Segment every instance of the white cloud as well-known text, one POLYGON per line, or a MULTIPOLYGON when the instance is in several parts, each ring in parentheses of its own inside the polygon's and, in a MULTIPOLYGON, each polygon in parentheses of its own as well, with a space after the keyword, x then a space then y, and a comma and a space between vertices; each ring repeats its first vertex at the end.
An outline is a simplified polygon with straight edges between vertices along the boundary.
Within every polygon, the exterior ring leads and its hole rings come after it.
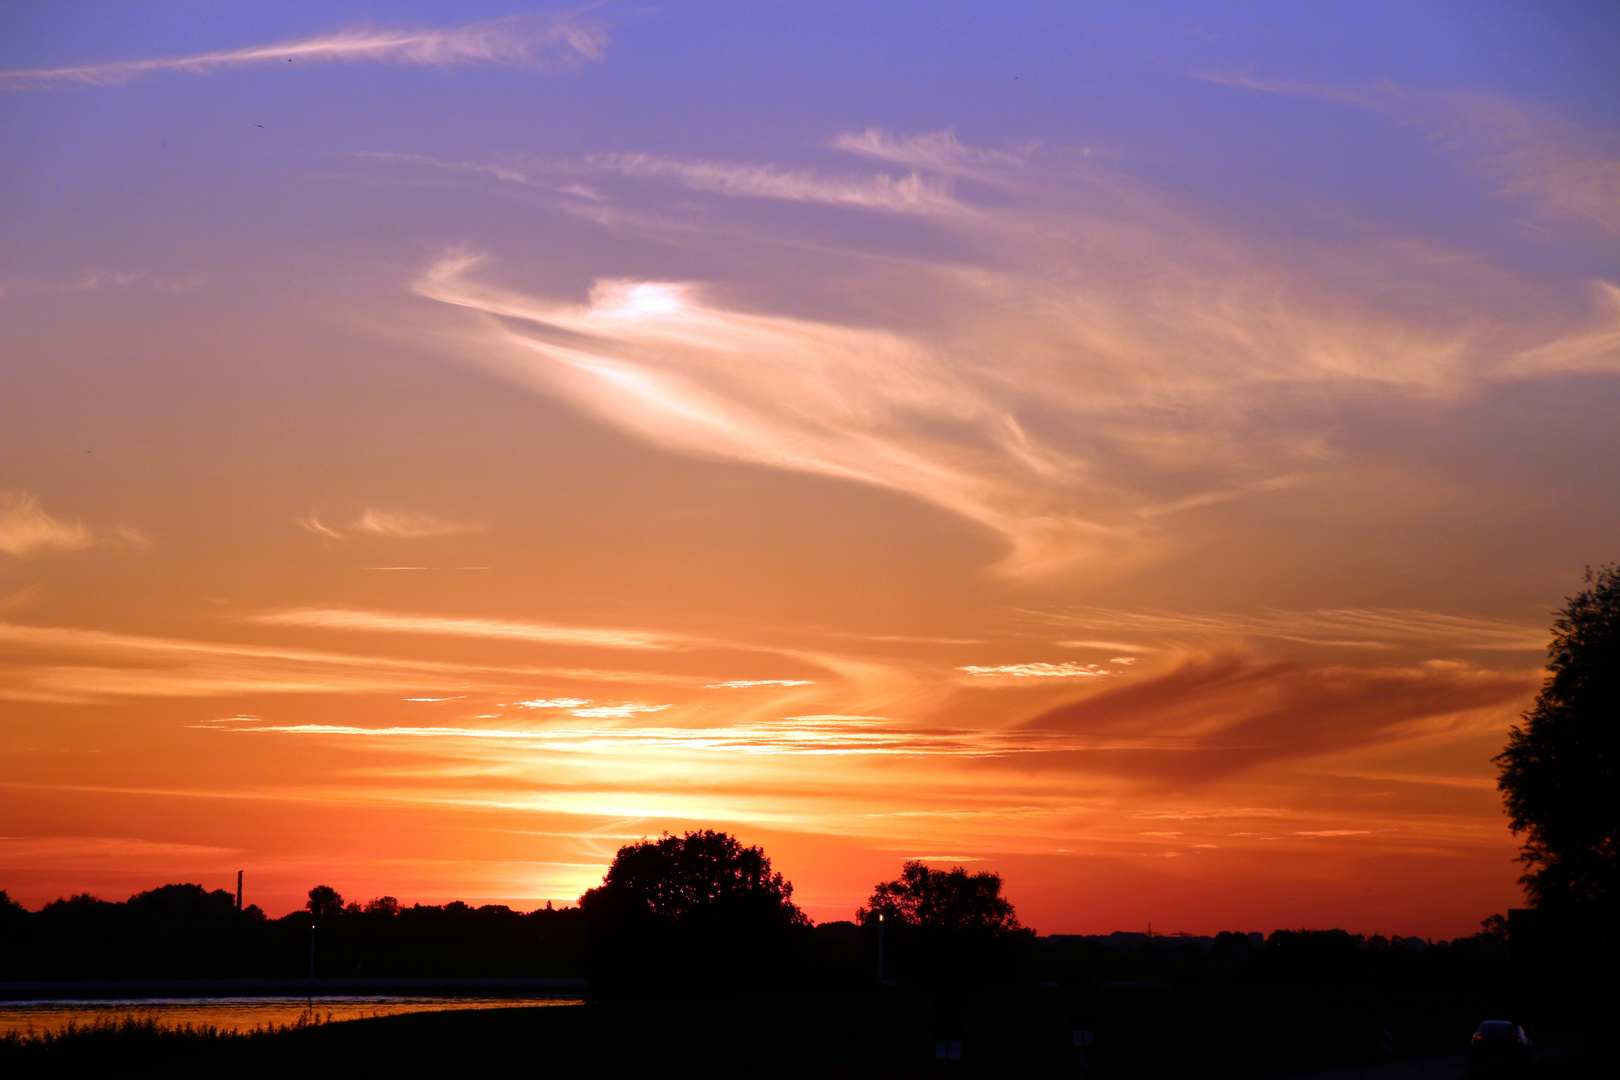
POLYGON ((357 532, 379 537, 412 539, 484 532, 487 527, 484 523, 475 521, 458 521, 427 513, 375 508, 368 508, 352 523, 342 526, 329 525, 314 513, 296 520, 299 526, 315 534, 333 539, 344 539, 351 534, 357 532))
POLYGON ((355 524, 354 528, 374 535, 399 538, 416 538, 460 534, 482 531, 484 527, 481 523, 452 521, 429 514, 371 509, 367 509, 355 524))
POLYGON ((631 703, 574 708, 568 711, 574 716, 584 718, 623 719, 641 714, 665 711, 673 706, 666 704, 651 705, 631 703))
POLYGON ((738 688, 744 688, 764 686, 787 687, 813 685, 813 681, 805 680, 734 680, 725 682, 707 685, 705 689, 738 688))
POLYGON ((696 679, 662 673, 557 667, 522 667, 356 655, 295 648, 129 635, 64 627, 42 627, 0 622, 0 644, 7 647, 8 664, 0 665, 0 699, 83 703, 119 696, 203 697, 251 693, 394 694, 451 698, 464 695, 471 681, 488 691, 508 695, 529 695, 560 680, 590 683, 696 685, 696 679))
POLYGON ((736 198, 750 198, 841 206, 862 210, 909 214, 941 214, 968 210, 953 196, 948 179, 926 177, 914 171, 898 177, 882 173, 837 175, 770 164, 710 160, 643 153, 596 153, 574 161, 531 160, 524 162, 445 159, 414 153, 363 151, 353 156, 377 161, 486 175, 502 181, 564 194, 597 203, 608 201, 608 196, 594 188, 568 179, 583 174, 666 180, 690 190, 736 198))
POLYGON ((333 629, 523 640, 551 644, 624 649, 666 649, 681 643, 682 639, 647 631, 572 627, 523 621, 412 615, 344 609, 288 609, 247 616, 248 621, 265 624, 333 629))
POLYGON ((1025 163, 1021 156, 1000 151, 970 146, 961 143, 952 130, 906 135, 892 133, 878 127, 869 127, 861 131, 842 133, 834 137, 829 144, 833 148, 858 155, 899 165, 982 180, 999 180, 1025 163))
POLYGON ((98 544, 139 548, 149 543, 145 535, 133 527, 117 526, 98 533, 78 521, 69 522, 56 517, 41 507, 36 497, 25 492, 0 492, 0 551, 19 558, 29 558, 46 552, 82 550, 98 544))
POLYGON ((285 42, 200 53, 182 57, 100 63, 52 69, 0 71, 0 89, 36 89, 64 83, 116 86, 152 72, 208 73, 219 69, 267 63, 378 62, 431 66, 482 64, 524 67, 570 66, 582 61, 599 59, 608 40, 604 29, 567 17, 547 19, 523 15, 448 28, 404 30, 363 26, 285 42))
POLYGON ((475 340, 477 359, 517 382, 562 397, 645 440, 685 453, 838 477, 898 490, 949 510, 1009 537, 1017 558, 1036 559, 1055 547, 1073 559, 1110 530, 1075 518, 1053 503, 1052 481, 1066 470, 1063 457, 1035 444, 1006 407, 972 385, 943 358, 921 344, 889 332, 728 309, 709 301, 694 284, 599 280, 585 305, 551 303, 483 285, 469 276, 481 258, 460 252, 440 260, 415 286, 425 297, 490 316, 475 340), (954 441, 945 431, 970 430, 968 438, 954 441))
POLYGON ((91 270, 68 286, 71 292, 98 292, 109 289, 124 291, 137 287, 143 287, 159 293, 176 293, 189 291, 200 287, 206 280, 200 276, 177 277, 141 272, 91 270))
POLYGON ((1547 647, 1547 631, 1535 623, 1410 609, 1322 609, 1306 611, 1267 609, 1248 615, 1208 612, 1125 611, 1101 608, 1077 608, 1061 614, 1036 614, 1037 618, 1059 625, 1102 631, 1134 631, 1181 642, 1221 637, 1258 637, 1345 648, 1382 650, 1413 643, 1460 649, 1509 652, 1541 652, 1547 647))
POLYGON ((335 539, 342 539, 345 534, 323 523, 316 514, 311 514, 297 520, 298 524, 303 528, 315 534, 335 539))
MULTIPOLYGON (((414 291, 473 317, 433 320, 445 349, 671 452, 856 481, 908 495, 997 534, 1006 548, 997 570, 1026 577, 1077 570, 1116 574, 1154 562, 1191 535, 1178 522, 1226 503, 1299 502, 1318 484, 1419 487, 1437 480, 1357 455, 1333 409, 1387 400, 1444 409, 1492 379, 1620 367, 1620 290, 1601 284, 1582 318, 1549 301, 1546 285, 1493 267, 1482 257, 1350 222, 1347 236, 1287 237, 1226 222, 1094 155, 1030 147, 1013 152, 970 147, 948 131, 905 136, 874 129, 837 136, 833 148, 915 171, 930 206, 947 197, 965 211, 929 215, 918 246, 951 254, 899 256, 892 249, 832 251, 827 240, 696 220, 684 210, 661 220, 620 185, 599 219, 604 227, 689 248, 747 243, 789 250, 746 286, 746 303, 694 281, 598 279, 583 300, 524 294, 499 286, 478 253, 451 251, 425 269, 414 291), (818 260, 816 293, 843 288, 856 315, 803 317, 802 251, 818 260), (997 198, 968 203, 947 185, 955 177, 998 188, 997 198)), ((741 165, 646 154, 602 154, 578 163, 488 167, 507 180, 592 168, 732 195, 901 207, 894 194, 789 165, 741 165)))
POLYGON ((19 557, 26 557, 47 550, 77 550, 91 546, 95 541, 94 534, 81 523, 62 521, 39 507, 37 499, 27 492, 15 493, 0 493, 0 551, 19 557))
MULTIPOLYGON (((518 743, 528 749, 581 755, 602 754, 622 764, 624 749, 637 748, 662 755, 711 753, 763 755, 995 758, 1080 750, 1185 750, 1187 740, 1070 736, 1039 732, 950 729, 919 730, 879 718, 810 716, 710 727, 624 725, 526 728, 431 725, 374 727, 330 724, 247 725, 209 730, 302 736, 351 737, 372 740, 442 740, 469 744, 518 743)), ((625 705, 572 711, 575 717, 590 720, 624 720, 669 708, 663 705, 625 705)))
POLYGON ((1054 663, 1037 662, 1030 663, 988 666, 962 666, 957 669, 975 677, 1060 678, 1089 677, 1100 677, 1112 675, 1117 673, 1099 665, 1068 662, 1054 663))
POLYGON ((1620 144, 1612 133, 1584 128, 1560 117, 1489 94, 1474 92, 1445 92, 1383 84, 1367 87, 1275 81, 1251 77, 1207 74, 1199 77, 1214 83, 1279 95, 1320 98, 1360 107, 1435 130, 1453 147, 1471 154, 1479 172, 1497 182, 1502 197, 1527 199, 1548 214, 1577 218, 1620 236, 1620 144))
POLYGON ((694 190, 729 196, 841 205, 862 209, 907 213, 934 213, 963 210, 943 181, 924 177, 915 172, 897 178, 882 173, 863 176, 832 176, 772 165, 721 162, 641 153, 633 154, 594 154, 585 161, 593 169, 625 176, 669 179, 694 190))

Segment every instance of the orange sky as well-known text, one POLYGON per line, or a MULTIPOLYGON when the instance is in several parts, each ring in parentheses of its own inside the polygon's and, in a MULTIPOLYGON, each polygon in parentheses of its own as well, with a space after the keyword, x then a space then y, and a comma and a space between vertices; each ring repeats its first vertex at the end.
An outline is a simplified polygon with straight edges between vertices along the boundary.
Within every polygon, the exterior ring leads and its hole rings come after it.
POLYGON ((1620 536, 1620 247, 1616 75, 1595 46, 1617 23, 1504 11, 1460 26, 1430 13, 1171 3, 1133 15, 987 6, 969 21, 714 6, 531 11, 496 4, 242 13, 184 5, 13 8, 0 21, 0 712, 0 887, 29 906, 81 890, 112 898, 175 880, 228 888, 244 868, 250 900, 280 915, 321 882, 355 899, 567 904, 599 880, 618 845, 667 830, 718 827, 765 848, 814 919, 845 918, 908 857, 1001 872, 1022 920, 1044 932, 1265 930, 1293 926, 1452 937, 1521 899, 1490 759, 1538 687, 1551 612, 1620 536))

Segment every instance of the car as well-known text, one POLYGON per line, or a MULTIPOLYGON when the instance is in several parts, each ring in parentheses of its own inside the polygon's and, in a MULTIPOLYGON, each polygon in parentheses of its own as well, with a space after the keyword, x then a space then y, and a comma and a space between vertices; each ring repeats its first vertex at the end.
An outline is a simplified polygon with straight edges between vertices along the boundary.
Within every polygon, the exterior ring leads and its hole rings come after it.
POLYGON ((1486 1020, 1481 1023, 1471 1038, 1470 1053, 1475 1062, 1503 1061, 1520 1062, 1529 1060, 1531 1052, 1531 1042, 1523 1027, 1511 1021, 1503 1020, 1486 1020))

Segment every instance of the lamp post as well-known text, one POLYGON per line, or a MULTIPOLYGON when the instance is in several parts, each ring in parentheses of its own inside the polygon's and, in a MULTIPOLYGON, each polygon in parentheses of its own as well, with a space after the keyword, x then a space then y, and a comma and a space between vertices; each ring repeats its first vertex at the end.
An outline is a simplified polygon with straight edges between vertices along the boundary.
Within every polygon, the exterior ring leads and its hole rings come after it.
POLYGON ((316 926, 313 922, 310 927, 309 970, 309 980, 313 982, 315 975, 315 952, 316 926))
POLYGON ((880 912, 878 916, 879 925, 878 958, 878 981, 880 986, 886 985, 885 972, 885 960, 884 915, 880 912))

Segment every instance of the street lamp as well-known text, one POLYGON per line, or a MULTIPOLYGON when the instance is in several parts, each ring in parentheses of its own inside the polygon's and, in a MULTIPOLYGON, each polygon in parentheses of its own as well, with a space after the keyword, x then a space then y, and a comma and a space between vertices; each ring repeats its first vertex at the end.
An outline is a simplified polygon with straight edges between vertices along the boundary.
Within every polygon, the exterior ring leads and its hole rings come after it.
POLYGON ((310 927, 309 970, 309 980, 313 982, 315 975, 315 952, 316 926, 313 922, 310 927))
POLYGON ((885 972, 885 960, 884 915, 880 912, 878 916, 879 927, 878 956, 878 981, 880 986, 886 985, 885 972))

